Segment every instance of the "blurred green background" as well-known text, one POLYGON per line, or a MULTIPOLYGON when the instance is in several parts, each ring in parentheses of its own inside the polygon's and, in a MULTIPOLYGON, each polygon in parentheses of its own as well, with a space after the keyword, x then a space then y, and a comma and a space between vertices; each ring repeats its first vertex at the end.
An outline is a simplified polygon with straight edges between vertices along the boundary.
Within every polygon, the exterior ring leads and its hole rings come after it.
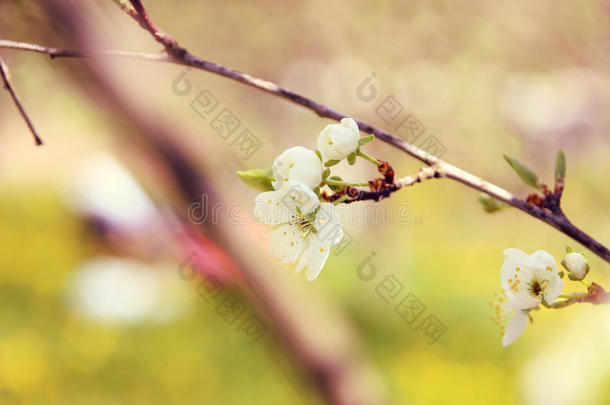
MULTIPOLYGON (((132 154, 108 115, 60 67, 82 63, 77 60, 52 60, 42 55, 0 49, 11 70, 15 87, 46 144, 37 149, 8 95, 0 92, 0 404, 165 404, 322 403, 322 399, 292 360, 276 349, 276 339, 270 330, 253 345, 197 293, 197 281, 182 281, 175 271, 183 256, 165 239, 151 240, 150 229, 136 219, 119 241, 108 241, 109 229, 92 220, 88 209, 132 214, 146 222, 159 213, 138 191, 130 202, 91 166, 121 161, 157 200, 154 168, 132 154), (114 203, 91 204, 105 186, 114 203)), ((523 196, 529 192, 502 159, 502 153, 517 156, 551 182, 556 151, 563 147, 569 160, 564 209, 576 224, 605 244, 610 243, 609 124, 605 114, 610 106, 610 3, 606 1, 484 2, 417 1, 291 2, 257 1, 165 2, 152 0, 144 2, 156 22, 196 55, 277 83, 390 131, 410 113, 427 128, 422 140, 431 134, 442 143, 446 160, 523 196), (390 94, 405 108, 399 117, 387 124, 375 111, 390 94), (357 96, 356 88, 370 76, 378 95, 368 103, 357 96)), ((381 204, 389 215, 406 206, 408 221, 361 221, 345 226, 354 240, 341 254, 331 255, 319 279, 310 284, 299 274, 294 282, 343 311, 357 332, 363 349, 387 394, 397 404, 610 404, 610 309, 585 305, 535 313, 535 321, 511 347, 504 349, 488 303, 499 290, 499 272, 505 247, 517 247, 529 253, 543 248, 560 260, 566 245, 584 249, 547 226, 513 209, 486 215, 477 203, 477 193, 449 180, 437 180, 400 191, 381 204), (411 292, 427 307, 422 317, 432 313, 446 326, 446 332, 432 345, 415 323, 405 324, 393 310, 397 302, 411 292), (375 291, 386 275, 394 275, 404 288, 390 305, 375 291), (362 281, 355 270, 368 256, 379 272, 372 281, 362 281)), ((233 202, 248 206, 257 193, 239 184, 234 171, 268 166, 288 146, 314 147, 317 134, 328 122, 297 106, 205 72, 188 71, 194 92, 180 97, 171 88, 182 67, 124 60, 113 62, 126 89, 154 111, 159 109, 192 136, 186 141, 211 167, 233 202), (247 161, 235 146, 220 138, 190 106, 196 93, 209 89, 263 144, 247 161)), ((154 52, 161 49, 109 0, 96 2, 108 48, 154 52)), ((13 40, 43 42, 31 25, 40 11, 26 2, 0 1, 0 37, 13 40)), ((400 177, 416 172, 421 165, 387 145, 374 141, 365 150, 392 163, 400 177)), ((609 266, 589 253, 592 280, 610 287, 609 266)), ((337 169, 349 180, 365 180, 375 175, 365 163, 337 169)), ((267 229, 250 223, 235 226, 258 237, 267 229)), ((248 248, 267 253, 264 243, 248 248)))

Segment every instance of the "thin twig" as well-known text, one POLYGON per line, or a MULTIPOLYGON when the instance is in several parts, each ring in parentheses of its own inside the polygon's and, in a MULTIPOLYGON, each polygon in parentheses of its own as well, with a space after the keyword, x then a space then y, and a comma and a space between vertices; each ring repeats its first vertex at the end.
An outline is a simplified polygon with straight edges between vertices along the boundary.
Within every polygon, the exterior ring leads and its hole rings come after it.
MULTIPOLYGON (((35 44, 6 40, 0 39, 0 48, 21 50, 34 52, 48 55, 52 58, 68 57, 79 58, 87 57, 88 55, 80 51, 70 50, 52 47, 47 47, 35 44)), ((181 64, 164 54, 144 53, 115 50, 102 50, 95 53, 99 55, 113 57, 147 60, 157 62, 162 62, 176 64, 181 64)))
POLYGON ((438 172, 438 167, 434 165, 422 168, 413 176, 408 176, 399 179, 395 179, 395 171, 388 162, 382 161, 378 167, 379 172, 384 176, 368 182, 369 191, 364 190, 351 186, 347 186, 338 188, 335 193, 329 194, 324 190, 321 195, 324 200, 331 202, 339 202, 348 204, 353 202, 369 200, 378 201, 388 197, 393 193, 404 187, 408 187, 426 180, 437 178, 441 178, 442 174, 438 172))
MULTIPOLYGON (((606 261, 610 263, 610 250, 602 244, 578 228, 564 215, 551 212, 544 208, 534 205, 504 189, 460 168, 450 164, 427 152, 361 120, 355 119, 361 131, 374 134, 379 139, 399 149, 429 166, 435 165, 439 177, 452 179, 468 187, 485 193, 534 217, 551 226, 580 243, 606 261)), ((127 57, 188 66, 222 76, 300 105, 312 111, 321 117, 338 121, 349 116, 321 103, 279 86, 275 84, 200 58, 193 55, 183 48, 168 34, 163 31, 154 24, 144 8, 140 0, 129 0, 134 9, 123 10, 154 37, 156 41, 162 44, 168 56, 114 51, 103 51, 109 56, 127 57)), ((87 56, 79 52, 64 50, 60 53, 57 48, 46 48, 35 45, 28 47, 18 47, 10 41, 0 40, 0 48, 13 48, 45 53, 52 56, 79 57, 87 56), (45 50, 52 49, 52 53, 45 50)))
POLYGON ((610 292, 608 292, 602 287, 596 283, 592 283, 588 288, 587 293, 575 293, 570 296, 564 300, 558 300, 549 307, 553 309, 558 309, 562 308, 578 303, 590 303, 596 305, 606 304, 610 304, 610 292))
POLYGON ((12 98, 14 103, 17 107, 21 115, 26 123, 32 134, 34 138, 36 145, 42 145, 42 141, 28 115, 18 97, 15 91, 11 81, 10 74, 8 67, 0 56, 0 75, 3 81, 5 89, 8 91, 12 98))

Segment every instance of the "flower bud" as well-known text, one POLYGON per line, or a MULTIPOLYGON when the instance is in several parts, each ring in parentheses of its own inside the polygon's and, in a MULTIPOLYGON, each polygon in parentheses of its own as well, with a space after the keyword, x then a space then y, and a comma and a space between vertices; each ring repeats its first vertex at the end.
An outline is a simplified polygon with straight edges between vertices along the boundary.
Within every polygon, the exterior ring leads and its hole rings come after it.
POLYGON ((576 280, 583 280, 589 271, 589 266, 587 261, 585 257, 580 253, 572 252, 567 254, 565 258, 561 262, 564 268, 570 273, 571 279, 576 280))
POLYGON ((347 157, 358 149, 360 136, 358 126, 352 118, 343 118, 340 124, 330 124, 325 127, 319 135, 317 142, 318 149, 321 153, 324 161, 331 160, 341 160, 347 157))
POLYGON ((275 189, 280 189, 285 181, 295 180, 300 182, 312 189, 318 186, 322 180, 323 166, 315 152, 300 146, 296 146, 286 150, 275 159, 272 169, 274 180, 272 184, 275 189))

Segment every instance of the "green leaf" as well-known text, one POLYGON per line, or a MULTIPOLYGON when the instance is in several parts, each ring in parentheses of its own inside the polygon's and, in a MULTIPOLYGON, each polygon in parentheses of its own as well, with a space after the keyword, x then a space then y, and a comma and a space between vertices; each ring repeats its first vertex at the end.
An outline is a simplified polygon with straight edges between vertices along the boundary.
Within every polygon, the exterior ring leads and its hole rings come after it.
POLYGON ((324 163, 325 168, 326 167, 330 167, 335 165, 339 163, 341 161, 339 160, 328 160, 328 161, 324 163))
POLYGON ((272 184, 271 184, 274 179, 273 176, 272 171, 268 169, 251 169, 253 170, 241 171, 237 172, 238 177, 248 186, 254 189, 261 191, 269 191, 273 190, 272 184))
POLYGON ((561 181, 565 178, 566 170, 566 161, 565 154, 563 150, 559 149, 556 159, 555 180, 557 182, 561 181))
POLYGON ((479 201, 483 207, 486 212, 491 213, 496 212, 504 208, 508 207, 508 205, 485 193, 481 193, 478 198, 479 201))
POLYGON ((508 163, 518 175, 525 183, 535 188, 540 189, 542 186, 542 182, 539 176, 519 160, 515 158, 505 155, 503 155, 505 159, 508 163))
POLYGON ((356 152, 352 152, 347 156, 347 160, 350 165, 351 165, 355 164, 357 157, 357 156, 356 152))
POLYGON ((370 134, 370 135, 363 137, 362 136, 359 140, 359 146, 362 146, 373 141, 375 139, 375 135, 374 134, 370 134))

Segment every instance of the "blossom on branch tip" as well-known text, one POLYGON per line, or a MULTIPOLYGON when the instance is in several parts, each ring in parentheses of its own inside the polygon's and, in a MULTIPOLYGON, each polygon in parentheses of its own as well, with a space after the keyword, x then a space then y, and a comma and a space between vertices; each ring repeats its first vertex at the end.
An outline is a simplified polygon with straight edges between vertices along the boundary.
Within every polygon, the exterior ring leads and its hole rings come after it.
MULTIPOLYGON (((559 296, 563 288, 563 282, 558 272, 555 259, 548 252, 541 250, 537 251, 530 255, 518 249, 511 248, 504 251, 505 260, 500 270, 501 283, 504 293, 499 299, 500 303, 496 304, 496 312, 492 319, 500 326, 503 336, 502 344, 505 347, 513 343, 524 331, 530 311, 538 307, 542 303, 550 306, 559 296), (512 314, 510 318, 506 323, 506 319, 512 314)), ((489 305, 495 305, 492 301, 489 305)))
POLYGON ((255 199, 254 215, 258 220, 275 227, 270 233, 270 248, 273 255, 285 263, 292 263, 296 265, 296 273, 306 268, 306 276, 309 281, 315 280, 321 271, 329 255, 331 247, 338 244, 342 240, 344 233, 333 204, 319 201, 318 197, 311 189, 301 182, 289 180, 285 182, 279 190, 264 192, 258 195, 255 199))
POLYGON ((534 308, 543 301, 550 306, 559 296, 563 288, 563 282, 559 276, 555 259, 547 252, 542 250, 536 251, 531 256, 518 249, 511 248, 504 251, 505 261, 501 268, 501 285, 509 299, 508 305, 515 309, 529 309, 534 308))
POLYGON ((300 146, 296 146, 288 149, 278 156, 274 161, 272 168, 274 179, 272 183, 273 187, 278 191, 282 187, 284 183, 292 180, 300 182, 312 189, 318 186, 322 180, 322 175, 324 168, 319 158, 314 151, 308 149, 300 146))
POLYGON ((328 124, 320 133, 317 140, 317 146, 325 162, 329 160, 342 160, 358 150, 360 135, 357 123, 351 118, 343 118, 340 124, 328 124))

